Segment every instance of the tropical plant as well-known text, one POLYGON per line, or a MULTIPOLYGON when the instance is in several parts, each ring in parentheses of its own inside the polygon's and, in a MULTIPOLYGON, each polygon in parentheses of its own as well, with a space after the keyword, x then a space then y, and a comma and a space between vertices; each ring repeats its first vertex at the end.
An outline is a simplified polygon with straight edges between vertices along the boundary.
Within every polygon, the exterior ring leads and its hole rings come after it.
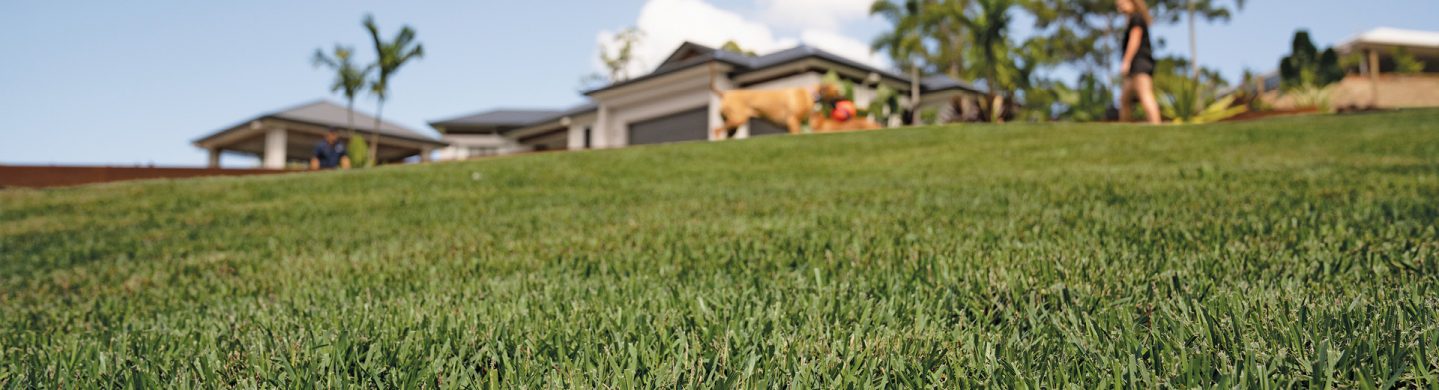
MULTIPOLYGON (((822 75, 821 83, 838 89, 843 95, 844 91, 845 83, 842 81, 837 72, 833 70, 829 70, 823 77, 822 75)), ((829 117, 832 113, 833 108, 832 103, 827 101, 820 105, 819 110, 824 117, 829 117)))
POLYGON ((754 57, 758 55, 755 51, 746 49, 741 46, 737 41, 729 40, 722 44, 719 49, 725 51, 741 54, 750 57, 754 57))
POLYGON ((355 131, 354 120, 354 101, 365 86, 370 72, 374 70, 375 65, 359 66, 354 63, 354 48, 337 44, 333 48, 332 54, 328 54, 322 49, 316 49, 312 61, 314 66, 330 68, 336 74, 331 86, 331 93, 340 93, 346 98, 347 120, 347 136, 350 140, 347 154, 353 166, 366 166, 369 160, 365 140, 355 131))
POLYGON ((1200 68, 1198 58, 1198 42, 1196 22, 1196 15, 1202 12, 1206 20, 1211 20, 1219 19, 1228 20, 1232 12, 1229 8, 1219 3, 1232 2, 1235 10, 1240 10, 1245 6, 1246 0, 1185 0, 1185 5, 1188 23, 1190 54, 1190 63, 1194 64, 1191 77, 1197 81, 1200 77, 1200 68))
POLYGON ((926 108, 928 109, 919 110, 920 112, 919 114, 920 120, 915 123, 920 124, 931 125, 939 123, 939 108, 926 108))
POLYGON ((1402 47, 1392 49, 1391 56, 1396 66, 1395 73, 1404 74, 1418 74, 1424 71, 1426 64, 1420 60, 1407 49, 1402 47))
POLYGON ((1058 80, 1046 78, 1037 78, 1030 81, 1030 85, 1019 92, 1016 101, 1022 101, 1013 115, 1019 120, 1029 122, 1045 122, 1058 119, 1059 115, 1065 105, 1064 99, 1073 93, 1073 89, 1058 80))
POLYGON ((1241 86, 1233 92, 1239 96, 1238 102, 1245 105, 1249 111, 1259 112, 1273 109, 1265 100, 1265 93, 1267 93, 1267 78, 1249 69, 1245 69, 1241 77, 1241 86))
POLYGON ((362 23, 364 27, 370 34, 377 56, 377 76, 371 83, 371 91, 377 98, 377 109, 374 123, 373 146, 368 163, 372 165, 379 163, 378 153, 381 146, 380 132, 382 124, 383 107, 389 96, 390 78, 394 76, 402 66, 413 60, 423 58, 424 54, 423 46, 415 40, 416 32, 408 25, 403 26, 393 39, 386 41, 381 38, 379 28, 371 15, 366 15, 362 23))
POLYGON ((1204 123, 1222 120, 1249 111, 1243 104, 1234 107, 1239 95, 1231 94, 1221 96, 1221 92, 1227 88, 1228 84, 1215 70, 1202 68, 1196 72, 1188 70, 1194 66, 1183 58, 1162 58, 1157 62, 1154 80, 1157 97, 1163 116, 1177 123, 1204 123), (1191 78, 1190 74, 1200 74, 1198 79, 1191 78))
POLYGON ((362 167, 373 166, 371 158, 370 160, 369 148, 364 138, 357 134, 349 138, 348 145, 346 151, 347 155, 351 161, 351 166, 356 167, 362 167))
POLYGON ((1176 111, 1189 110, 1186 106, 1177 106, 1172 103, 1168 104, 1161 102, 1161 109, 1165 111, 1166 115, 1171 117, 1173 122, 1177 124, 1201 124, 1222 121, 1248 112, 1249 108, 1242 104, 1235 104, 1239 95, 1228 95, 1182 116, 1176 111))
POLYGON ((880 16, 891 24, 891 29, 882 33, 871 42, 872 50, 886 53, 898 68, 907 70, 910 74, 911 84, 910 88, 911 122, 920 122, 920 114, 917 109, 919 101, 921 71, 928 49, 925 45, 926 29, 921 16, 926 2, 919 0, 903 0, 899 2, 888 0, 876 0, 871 5, 870 14, 880 16))
POLYGON ((879 16, 891 23, 891 29, 882 33, 873 40, 872 45, 877 51, 883 51, 890 55, 897 65, 913 68, 917 66, 925 69, 925 73, 944 74, 956 79, 962 78, 966 70, 967 28, 962 20, 954 16, 964 14, 972 0, 876 0, 871 4, 870 15, 879 16))
POLYGON ((1326 49, 1321 54, 1310 38, 1310 34, 1305 30, 1300 30, 1295 33, 1292 43, 1291 54, 1283 58, 1280 63, 1281 85, 1284 90, 1289 90, 1309 88, 1322 88, 1343 79, 1345 73, 1340 64, 1339 57, 1333 48, 1326 49))
POLYGON ((963 17, 972 7, 974 0, 927 0, 921 14, 921 19, 929 33, 927 39, 934 48, 928 60, 932 73, 943 74, 955 79, 962 79, 973 65, 969 58, 972 54, 966 49, 973 44, 969 31, 973 27, 967 25, 963 17))
POLYGON ((600 44, 600 57, 601 61, 609 73, 609 83, 624 82, 630 78, 630 71, 636 66, 641 65, 634 52, 635 48, 644 38, 644 32, 636 27, 629 27, 616 34, 611 45, 600 44))
POLYGON ((1294 98, 1295 107, 1313 109, 1322 112, 1329 112, 1333 111, 1333 107, 1329 89, 1311 86, 1303 86, 1287 91, 1286 94, 1294 98))
POLYGON ((984 80, 987 87, 990 103, 990 122, 1002 122, 1006 114, 1007 100, 1011 98, 1013 92, 1027 82, 1028 76, 1015 60, 1017 54, 1007 33, 1012 19, 1010 12, 1015 4, 1015 0, 974 0, 972 10, 952 16, 964 22, 969 34, 971 59, 978 63, 969 68, 975 70, 975 76, 984 80))
POLYGON ((890 120, 893 116, 901 114, 899 96, 897 91, 887 85, 881 83, 880 85, 876 87, 874 96, 867 107, 867 111, 873 119, 882 124, 888 124, 890 120))
POLYGON ((1112 91, 1101 81, 1101 77, 1093 73, 1084 73, 1078 79, 1074 88, 1070 89, 1059 83, 1056 89, 1060 92, 1059 101, 1065 108, 1059 114, 1059 118, 1080 122, 1102 121, 1107 118, 1110 105, 1113 104, 1114 98, 1112 91))

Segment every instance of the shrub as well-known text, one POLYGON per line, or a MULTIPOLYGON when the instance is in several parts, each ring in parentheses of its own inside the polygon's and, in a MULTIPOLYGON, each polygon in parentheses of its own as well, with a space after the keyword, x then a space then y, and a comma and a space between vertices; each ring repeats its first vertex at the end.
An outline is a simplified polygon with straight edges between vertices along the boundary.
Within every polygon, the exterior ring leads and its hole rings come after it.
POLYGON ((362 135, 357 133, 349 139, 347 150, 347 156, 349 157, 352 167, 367 167, 372 165, 369 159, 369 155, 368 146, 362 135))
POLYGON ((1313 43, 1307 31, 1301 30, 1295 33, 1292 44, 1292 53, 1281 60, 1280 69, 1283 90, 1289 90, 1310 87, 1321 88, 1339 81, 1343 79, 1345 73, 1340 64, 1339 57, 1333 48, 1328 48, 1321 53, 1313 43))

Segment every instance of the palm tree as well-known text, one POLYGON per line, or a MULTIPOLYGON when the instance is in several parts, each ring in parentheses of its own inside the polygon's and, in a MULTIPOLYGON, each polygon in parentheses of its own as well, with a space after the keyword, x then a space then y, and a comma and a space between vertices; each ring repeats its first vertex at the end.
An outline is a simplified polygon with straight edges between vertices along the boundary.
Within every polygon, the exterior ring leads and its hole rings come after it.
MULTIPOLYGON (((1221 19, 1229 19, 1231 15, 1229 8, 1213 4, 1214 0, 1186 0, 1191 57, 1190 62, 1194 65, 1192 71, 1192 78, 1198 83, 1201 68, 1198 61, 1197 54, 1197 37, 1196 14, 1202 11, 1206 20, 1221 19), (1200 1, 1204 4, 1196 4, 1200 1)), ((1246 0, 1233 0, 1237 9, 1241 9, 1245 6, 1246 0)))
POLYGON ((968 31, 969 27, 966 23, 965 18, 974 0, 925 0, 921 12, 921 22, 927 34, 934 42, 934 50, 929 59, 937 73, 943 73, 957 80, 964 79, 970 65, 966 61, 968 54, 966 50, 970 43, 968 31))
POLYGON ((424 54, 423 46, 415 41, 415 31, 407 25, 402 27, 393 40, 386 42, 381 39, 379 29, 371 15, 366 15, 363 21, 363 25, 371 35, 377 57, 375 66, 378 70, 377 77, 371 82, 371 92, 377 97, 378 103, 375 121, 370 163, 378 163, 378 152, 380 148, 380 129, 382 121, 383 106, 388 96, 389 79, 405 64, 414 59, 422 58, 424 54))
POLYGON ((892 30, 883 32, 872 41, 871 46, 873 50, 886 52, 898 68, 903 69, 908 68, 911 74, 910 106, 911 110, 911 123, 918 124, 920 120, 920 113, 918 109, 920 88, 920 68, 926 49, 923 44, 924 36, 922 14, 924 4, 919 0, 902 0, 903 4, 888 0, 875 0, 871 5, 870 14, 880 16, 889 21, 893 26, 892 30))
MULTIPOLYGON (((346 100, 348 137, 353 141, 359 139, 362 144, 364 140, 356 134, 354 123, 354 100, 364 87, 370 72, 374 69, 374 65, 369 65, 362 67, 355 65, 353 58, 354 48, 336 44, 333 49, 333 54, 326 54, 323 49, 316 49, 313 58, 314 66, 328 68, 335 72, 335 78, 331 86, 331 93, 342 93, 346 100)), ((365 161, 354 161, 359 165, 365 161)), ((350 160, 357 160, 353 156, 350 160)))
POLYGON ((1015 0, 975 0, 976 7, 972 13, 960 17, 968 28, 975 53, 983 63, 984 70, 979 75, 985 79, 990 94, 992 119, 998 122, 1002 118, 1005 99, 1004 86, 1012 83, 1005 82, 1014 78, 1015 69, 1012 56, 1013 49, 1008 36, 1008 28, 1012 20, 1009 12, 1015 4, 1015 0))

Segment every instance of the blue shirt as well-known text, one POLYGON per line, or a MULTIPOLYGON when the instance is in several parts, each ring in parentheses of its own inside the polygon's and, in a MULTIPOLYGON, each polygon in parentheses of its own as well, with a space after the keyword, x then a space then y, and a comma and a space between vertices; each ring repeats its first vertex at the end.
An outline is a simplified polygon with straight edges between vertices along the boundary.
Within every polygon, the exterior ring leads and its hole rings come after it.
POLYGON ((320 168, 325 169, 333 169, 339 167, 342 158, 346 156, 346 149, 344 145, 338 141, 333 144, 323 141, 319 142, 314 149, 314 158, 318 159, 320 168))

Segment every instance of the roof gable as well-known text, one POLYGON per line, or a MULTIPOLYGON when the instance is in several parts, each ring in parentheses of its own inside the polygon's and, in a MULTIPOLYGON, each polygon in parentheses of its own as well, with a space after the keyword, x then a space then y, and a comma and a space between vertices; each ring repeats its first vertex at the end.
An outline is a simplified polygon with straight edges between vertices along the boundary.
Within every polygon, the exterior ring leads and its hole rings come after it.
POLYGON ((654 72, 658 72, 671 68, 693 58, 712 55, 717 50, 712 48, 691 42, 685 42, 678 48, 658 66, 654 72))

